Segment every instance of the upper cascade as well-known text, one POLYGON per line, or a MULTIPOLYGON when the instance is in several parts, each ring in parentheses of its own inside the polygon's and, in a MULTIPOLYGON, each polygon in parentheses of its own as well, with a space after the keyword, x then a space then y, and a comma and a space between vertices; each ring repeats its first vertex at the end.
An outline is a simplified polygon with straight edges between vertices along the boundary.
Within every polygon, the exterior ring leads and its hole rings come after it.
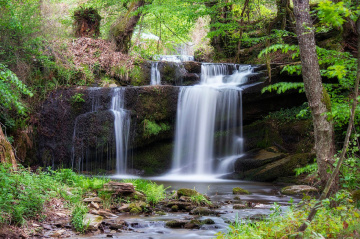
POLYGON ((194 61, 194 56, 186 55, 157 55, 159 56, 155 56, 155 59, 159 61, 177 62, 194 61))

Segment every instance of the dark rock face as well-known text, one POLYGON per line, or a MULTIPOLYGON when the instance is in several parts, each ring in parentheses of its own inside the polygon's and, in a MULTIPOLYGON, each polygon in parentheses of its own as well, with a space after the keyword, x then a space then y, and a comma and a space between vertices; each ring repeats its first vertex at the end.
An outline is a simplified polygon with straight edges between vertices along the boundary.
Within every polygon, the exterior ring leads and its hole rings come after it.
MULTIPOLYGON (((102 172, 114 170, 115 166, 115 155, 116 151, 114 129, 114 116, 110 109, 113 89, 109 88, 83 89, 79 88, 53 92, 48 99, 44 102, 39 121, 38 134, 38 152, 39 164, 45 166, 56 166, 73 167, 80 171, 102 172), (75 158, 72 162, 73 152, 75 152, 75 158), (74 127, 76 131, 74 142, 74 127)), ((147 87, 128 87, 125 91, 125 109, 130 110, 131 122, 128 165, 132 165, 132 158, 137 162, 133 169, 143 170, 145 165, 149 165, 149 168, 155 168, 161 165, 170 165, 172 144, 159 145, 158 141, 173 139, 178 92, 179 88, 171 86, 151 86, 147 87), (155 162, 159 154, 163 155, 163 161, 155 162)), ((159 173, 149 169, 147 173, 159 173)), ((169 167, 162 167, 163 171, 169 167)))

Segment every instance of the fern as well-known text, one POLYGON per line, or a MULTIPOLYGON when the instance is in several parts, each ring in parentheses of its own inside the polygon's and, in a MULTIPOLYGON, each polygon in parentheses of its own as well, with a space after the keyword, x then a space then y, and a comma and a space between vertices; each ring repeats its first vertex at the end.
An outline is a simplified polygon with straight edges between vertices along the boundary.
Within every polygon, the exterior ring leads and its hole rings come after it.
POLYGON ((299 93, 305 92, 304 91, 304 85, 303 83, 285 82, 280 82, 263 88, 262 91, 262 93, 276 91, 278 95, 279 94, 283 93, 289 90, 298 89, 299 89, 299 93))

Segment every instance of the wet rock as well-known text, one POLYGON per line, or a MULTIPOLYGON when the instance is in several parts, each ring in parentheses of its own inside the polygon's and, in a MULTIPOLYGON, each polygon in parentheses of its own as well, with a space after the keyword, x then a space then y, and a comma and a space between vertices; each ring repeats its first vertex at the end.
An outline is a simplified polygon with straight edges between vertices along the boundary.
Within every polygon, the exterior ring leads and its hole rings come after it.
POLYGON ((287 195, 305 194, 314 192, 318 192, 318 190, 314 187, 313 187, 306 185, 295 185, 291 186, 288 186, 281 189, 281 193, 287 195))
POLYGON ((177 189, 177 194, 180 199, 181 196, 185 196, 189 197, 199 195, 199 194, 196 190, 192 189, 183 188, 178 190, 177 189))
POLYGON ((51 237, 59 237, 63 235, 66 231, 67 230, 58 230, 54 232, 51 234, 51 237))
POLYGON ((130 210, 130 214, 135 215, 135 214, 139 214, 143 211, 141 209, 137 208, 133 208, 130 210))
POLYGON ((243 204, 234 204, 233 207, 233 209, 243 209, 247 208, 247 206, 243 204))
POLYGON ((112 192, 117 193, 123 194, 130 193, 134 193, 135 191, 134 185, 131 183, 123 183, 111 181, 108 183, 104 184, 104 191, 112 192))
POLYGON ((95 215, 87 213, 84 218, 83 221, 83 223, 84 225, 88 225, 88 229, 91 230, 97 230, 100 225, 102 222, 104 218, 103 217, 99 215, 95 215))
POLYGON ((113 218, 118 216, 114 214, 104 210, 99 210, 98 213, 98 215, 102 216, 106 218, 113 218))
POLYGON ((246 190, 239 187, 235 187, 234 189, 233 187, 233 194, 241 194, 239 195, 244 194, 250 194, 249 191, 246 190))
POLYGON ((257 221, 263 220, 268 216, 264 214, 255 214, 250 216, 249 215, 248 219, 253 220, 259 220, 257 221))
POLYGON ((191 209, 191 204, 190 202, 174 201, 170 201, 169 203, 168 201, 167 207, 171 207, 170 208, 174 206, 177 206, 179 210, 185 209, 185 211, 187 207, 190 207, 191 209))
POLYGON ((155 214, 160 215, 166 215, 166 213, 162 211, 156 211, 155 214))
POLYGON ((166 222, 165 226, 171 228, 183 228, 187 222, 188 221, 182 220, 173 220, 166 222))
POLYGON ((130 195, 128 196, 136 200, 146 200, 146 195, 138 191, 136 191, 130 195))
POLYGON ((181 196, 179 199, 179 201, 188 202, 192 201, 191 200, 191 197, 185 196, 181 196))
POLYGON ((194 209, 190 212, 190 214, 195 215, 212 215, 216 214, 216 212, 205 207, 198 207, 194 209))
POLYGON ((92 197, 90 198, 86 198, 82 201, 85 202, 94 202, 101 203, 102 201, 102 199, 98 197, 92 197))
POLYGON ((66 217, 67 215, 63 213, 58 212, 54 214, 58 215, 56 216, 62 217, 66 217))
POLYGON ((47 230, 52 230, 53 228, 51 225, 47 224, 42 224, 42 227, 47 230))
POLYGON ((201 222, 204 224, 215 224, 215 223, 212 219, 208 218, 206 219, 205 219, 201 222))
POLYGON ((234 199, 235 200, 241 200, 239 196, 235 196, 234 199))
POLYGON ((90 208, 95 208, 93 209, 99 210, 100 207, 98 203, 94 202, 91 202, 89 205, 90 208))
POLYGON ((189 222, 191 223, 186 223, 184 226, 185 229, 199 229, 200 227, 200 225, 196 224, 189 222))

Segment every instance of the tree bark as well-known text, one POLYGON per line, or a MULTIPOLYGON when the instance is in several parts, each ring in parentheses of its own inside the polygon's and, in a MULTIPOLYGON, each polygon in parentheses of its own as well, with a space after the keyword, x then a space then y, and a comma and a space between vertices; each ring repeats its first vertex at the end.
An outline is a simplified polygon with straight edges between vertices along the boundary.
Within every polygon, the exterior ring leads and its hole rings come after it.
MULTIPOLYGON (((309 12, 309 0, 294 0, 294 12, 296 20, 296 33, 298 37, 302 67, 302 74, 304 83, 305 91, 311 111, 313 120, 315 140, 315 146, 318 168, 322 186, 325 186, 330 176, 329 169, 331 169, 334 161, 335 148, 334 137, 334 131, 332 119, 328 116, 326 114, 331 112, 331 105, 330 98, 323 86, 319 68, 314 35, 314 31, 309 12)), ((336 190, 337 183, 334 183, 331 191, 336 190)))
POLYGON ((139 1, 133 1, 129 3, 128 9, 126 13, 121 15, 119 18, 111 28, 110 31, 110 38, 115 44, 116 51, 119 51, 123 53, 127 54, 130 48, 131 42, 131 38, 138 22, 141 16, 140 12, 135 13, 139 8, 145 5, 145 0, 141 0, 139 1))
POLYGON ((15 156, 13 151, 11 145, 5 136, 3 132, 1 126, 0 129, 0 162, 3 163, 8 163, 14 166, 12 167, 15 168, 17 167, 15 156))

